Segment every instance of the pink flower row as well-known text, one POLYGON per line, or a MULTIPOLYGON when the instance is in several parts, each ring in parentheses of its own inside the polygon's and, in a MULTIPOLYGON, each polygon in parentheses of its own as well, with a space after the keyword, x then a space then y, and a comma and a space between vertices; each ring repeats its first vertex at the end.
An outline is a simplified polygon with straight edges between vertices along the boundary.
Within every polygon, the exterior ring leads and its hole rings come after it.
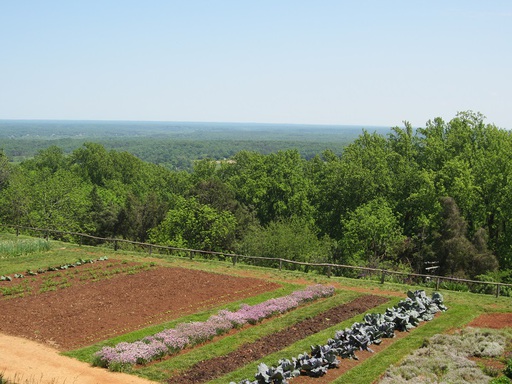
POLYGON ((125 342, 120 343, 113 347, 104 347, 95 354, 95 364, 104 367, 108 367, 113 370, 119 370, 126 366, 137 364, 143 364, 163 357, 168 354, 174 354, 185 348, 210 340, 215 336, 225 333, 231 329, 240 327, 247 323, 254 324, 266 318, 283 313, 297 307, 301 304, 322 297, 333 296, 334 287, 319 285, 306 287, 304 290, 296 291, 286 296, 270 300, 251 306, 243 303, 240 309, 234 312, 227 310, 220 310, 217 315, 212 315, 208 320, 201 322, 180 323, 175 329, 167 329, 156 334, 131 343, 125 342))

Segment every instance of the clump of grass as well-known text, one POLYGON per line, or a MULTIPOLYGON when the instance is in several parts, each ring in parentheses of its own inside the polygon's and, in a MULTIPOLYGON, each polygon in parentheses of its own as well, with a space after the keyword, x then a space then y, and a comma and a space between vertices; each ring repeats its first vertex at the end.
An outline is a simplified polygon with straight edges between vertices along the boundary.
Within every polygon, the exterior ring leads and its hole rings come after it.
POLYGON ((51 384, 66 384, 66 378, 62 382, 54 378, 49 381, 44 378, 42 374, 39 378, 35 377, 31 377, 27 378, 20 374, 15 373, 13 377, 9 379, 5 378, 5 373, 0 371, 0 384, 40 384, 44 383, 51 384))
POLYGON ((0 258, 16 257, 33 253, 40 252, 49 251, 51 248, 50 242, 42 239, 29 239, 25 240, 9 241, 4 241, 0 242, 0 258))
POLYGON ((487 383, 492 379, 491 375, 487 374, 473 361, 468 357, 491 357, 495 358, 503 355, 507 338, 497 331, 491 331, 469 328, 453 335, 435 335, 424 343, 423 347, 417 350, 403 361, 399 366, 389 368, 379 384, 402 383, 429 383, 436 382, 459 383, 487 383))
POLYGON ((497 378, 495 378, 492 380, 491 380, 489 384, 509 384, 511 383, 510 379, 505 376, 501 376, 497 378))

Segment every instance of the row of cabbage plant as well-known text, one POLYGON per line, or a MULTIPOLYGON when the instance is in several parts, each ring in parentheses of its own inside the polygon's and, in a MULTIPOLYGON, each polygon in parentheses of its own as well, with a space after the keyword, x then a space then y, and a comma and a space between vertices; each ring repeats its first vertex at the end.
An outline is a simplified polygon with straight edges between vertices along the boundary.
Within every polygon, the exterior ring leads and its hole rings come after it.
POLYGON ((193 346, 210 340, 215 336, 223 334, 234 328, 239 328, 246 324, 254 324, 266 318, 289 311, 306 302, 320 298, 332 296, 335 290, 332 286, 326 286, 318 284, 292 293, 283 297, 271 299, 255 305, 242 304, 239 310, 234 312, 227 310, 222 310, 203 322, 196 322, 182 323, 171 329, 166 329, 158 333, 130 343, 122 342, 113 347, 104 347, 94 355, 93 365, 104 367, 114 371, 122 371, 136 364, 145 364, 151 361, 162 358, 167 355, 175 354, 185 348, 193 346))
POLYGON ((400 301, 396 307, 388 308, 384 314, 371 313, 364 316, 364 321, 354 323, 351 328, 335 332, 334 338, 328 339, 326 344, 311 346, 311 353, 304 353, 295 358, 279 360, 276 367, 269 367, 262 362, 258 367, 258 371, 255 375, 256 380, 252 381, 248 379, 242 380, 238 384, 286 384, 290 378, 302 375, 316 377, 324 375, 328 369, 337 367, 339 363, 338 357, 345 358, 352 358, 357 360, 356 351, 364 350, 373 351, 368 347, 372 344, 380 344, 383 338, 391 338, 395 336, 395 331, 407 331, 417 326, 422 321, 433 320, 435 313, 448 309, 444 306, 442 294, 435 292, 430 299, 424 291, 407 292, 408 298, 400 301))

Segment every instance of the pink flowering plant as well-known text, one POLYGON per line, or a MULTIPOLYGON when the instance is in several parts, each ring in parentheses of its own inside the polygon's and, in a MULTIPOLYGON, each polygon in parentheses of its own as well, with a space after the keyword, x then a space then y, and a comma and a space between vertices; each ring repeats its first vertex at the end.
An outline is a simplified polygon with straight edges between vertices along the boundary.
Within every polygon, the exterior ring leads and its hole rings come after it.
POLYGON ((192 322, 178 324, 174 329, 166 329, 158 333, 130 343, 122 342, 113 347, 104 347, 95 354, 93 364, 97 366, 106 367, 113 371, 126 371, 136 364, 144 364, 176 353, 184 349, 212 340, 215 336, 223 334, 234 328, 239 328, 246 324, 253 325, 267 318, 284 313, 304 303, 323 297, 328 297, 334 295, 334 288, 330 286, 325 286, 318 284, 279 298, 271 299, 255 305, 242 304, 239 310, 233 312, 226 309, 220 311, 203 322, 192 322))

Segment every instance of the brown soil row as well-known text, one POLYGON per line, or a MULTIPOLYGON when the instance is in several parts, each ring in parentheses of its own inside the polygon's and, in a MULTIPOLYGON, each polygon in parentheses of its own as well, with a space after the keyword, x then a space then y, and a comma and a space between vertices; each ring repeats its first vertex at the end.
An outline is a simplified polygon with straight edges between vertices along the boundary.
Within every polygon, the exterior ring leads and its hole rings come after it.
POLYGON ((11 294, 0 294, 0 300, 10 300, 19 297, 23 297, 68 288, 74 285, 82 285, 86 283, 111 278, 117 275, 135 274, 151 268, 149 264, 143 264, 118 260, 107 260, 99 262, 89 263, 62 270, 48 271, 32 276, 21 271, 25 278, 15 278, 11 281, 0 281, 0 288, 8 290, 17 287, 24 287, 22 292, 11 294))
POLYGON ((507 327, 512 327, 512 313, 486 313, 488 314, 483 314, 478 317, 468 324, 468 326, 476 328, 484 328, 501 329, 507 327))
MULTIPOLYGON (((174 319, 186 315, 279 288, 278 284, 254 278, 244 278, 181 268, 156 267, 131 275, 117 275, 108 279, 87 282, 45 293, 35 293, 25 297, 0 300, 0 332, 46 343, 62 350, 73 349, 145 327, 174 319)), ((82 272, 77 268, 78 273, 76 277, 78 281, 82 272)), ((102 268, 107 268, 105 263, 97 263, 102 268)))
POLYGON ((278 332, 264 337, 253 343, 245 344, 235 351, 227 355, 200 362, 196 364, 184 372, 178 372, 168 380, 168 384, 194 384, 203 383, 217 378, 270 354, 278 351, 296 342, 357 315, 363 313, 376 306, 388 301, 386 297, 368 295, 359 297, 348 303, 333 308, 278 332))

